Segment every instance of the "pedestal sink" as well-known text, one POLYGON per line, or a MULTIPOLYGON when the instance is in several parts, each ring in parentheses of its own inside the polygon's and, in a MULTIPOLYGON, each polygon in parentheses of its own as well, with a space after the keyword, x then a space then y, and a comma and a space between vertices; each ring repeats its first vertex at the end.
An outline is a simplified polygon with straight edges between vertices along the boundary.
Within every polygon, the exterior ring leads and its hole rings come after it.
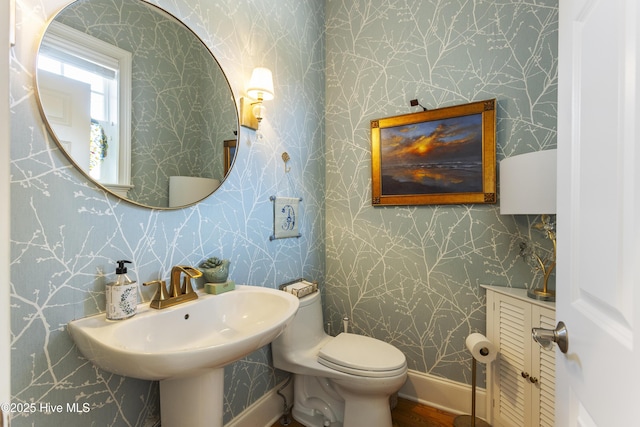
POLYGON ((235 290, 217 296, 200 292, 197 300, 161 310, 152 309, 146 304, 141 304, 135 317, 119 321, 108 321, 104 314, 74 320, 68 324, 68 330, 82 354, 97 366, 109 372, 141 379, 160 381, 162 427, 184 426, 199 427, 222 426, 223 404, 223 367, 270 343, 281 333, 297 311, 299 302, 296 297, 282 291, 259 287, 238 285, 235 290))

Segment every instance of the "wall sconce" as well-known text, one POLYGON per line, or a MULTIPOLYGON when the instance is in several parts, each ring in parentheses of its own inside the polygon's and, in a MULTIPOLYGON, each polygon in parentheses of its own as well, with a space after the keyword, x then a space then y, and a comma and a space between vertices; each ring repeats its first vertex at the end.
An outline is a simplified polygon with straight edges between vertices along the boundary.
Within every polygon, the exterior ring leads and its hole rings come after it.
POLYGON ((240 98, 241 118, 241 125, 254 130, 258 130, 260 123, 266 112, 266 108, 263 104, 263 101, 272 100, 274 96, 272 73, 268 68, 259 67, 254 69, 246 91, 248 97, 256 101, 252 101, 244 97, 240 98))
POLYGON ((550 301, 555 301, 555 292, 548 289, 548 279, 556 264, 556 243, 555 226, 548 215, 556 213, 556 179, 557 149, 529 153, 504 159, 500 163, 500 214, 523 215, 542 215, 542 222, 534 226, 543 231, 553 244, 553 254, 551 258, 543 259, 535 253, 524 241, 521 245, 521 251, 520 255, 537 269, 541 270, 544 275, 543 287, 528 291, 528 296, 535 299, 550 301))

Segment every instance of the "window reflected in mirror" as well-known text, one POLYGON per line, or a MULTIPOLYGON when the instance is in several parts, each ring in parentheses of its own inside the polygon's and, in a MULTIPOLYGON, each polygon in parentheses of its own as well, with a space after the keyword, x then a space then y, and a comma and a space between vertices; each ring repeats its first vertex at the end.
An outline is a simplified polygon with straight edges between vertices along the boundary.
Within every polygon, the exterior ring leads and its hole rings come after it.
POLYGON ((77 165, 88 173, 90 177, 106 186, 114 185, 112 189, 126 197, 130 187, 130 156, 126 154, 130 151, 130 112, 129 103, 131 87, 131 53, 57 22, 52 22, 42 43, 37 63, 41 100, 53 131, 60 138, 66 150, 70 150, 77 165))

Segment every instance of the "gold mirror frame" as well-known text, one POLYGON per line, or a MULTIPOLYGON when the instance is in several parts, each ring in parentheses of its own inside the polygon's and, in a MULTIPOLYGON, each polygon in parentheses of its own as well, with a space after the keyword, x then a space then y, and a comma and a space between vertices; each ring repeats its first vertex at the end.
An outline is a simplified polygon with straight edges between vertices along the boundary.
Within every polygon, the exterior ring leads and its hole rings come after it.
MULTIPOLYGON (((170 13, 159 7, 141 0, 131 0, 132 5, 143 7, 167 20, 181 26, 182 30, 193 37, 193 44, 204 47, 204 51, 213 60, 209 68, 217 67, 220 73, 219 80, 224 82, 224 86, 219 84, 219 89, 212 89, 212 93, 218 90, 225 93, 219 97, 225 103, 224 112, 228 117, 223 128, 224 134, 217 138, 211 138, 210 144, 215 144, 217 153, 215 163, 219 165, 220 176, 205 176, 218 179, 222 184, 233 166, 235 158, 224 158, 228 149, 223 145, 225 141, 237 137, 240 128, 236 103, 226 75, 211 51, 198 35, 179 19, 170 13)), ((138 198, 130 198, 121 196, 108 187, 109 184, 102 183, 91 177, 88 171, 81 167, 67 150, 58 137, 45 111, 41 97, 37 68, 36 66, 35 80, 36 84, 36 96, 39 109, 49 132, 61 150, 70 162, 88 179, 102 189, 121 199, 138 206, 154 209, 178 209, 195 204, 212 194, 217 188, 205 196, 179 206, 170 207, 163 204, 149 203, 138 198)), ((70 3, 53 16, 47 25, 47 31, 52 21, 56 22, 63 12, 70 12, 72 7, 90 7, 92 0, 78 0, 70 3)), ((136 143, 135 138, 136 128, 153 127, 155 123, 136 122, 136 112, 132 106, 132 146, 136 143)), ((192 165, 197 161, 208 166, 214 163, 209 159, 204 159, 201 152, 209 152, 199 147, 198 153, 192 153, 191 159, 184 160, 192 165)), ((169 145, 170 139, 157 138, 154 142, 159 148, 158 140, 163 141, 168 152, 175 156, 175 148, 169 145)), ((207 117, 204 121, 194 124, 207 129, 212 126, 216 118, 207 117)), ((171 173, 166 170, 166 191, 168 200, 168 183, 169 175, 196 176, 190 173, 171 173)), ((167 165, 165 159, 152 160, 158 165, 167 165)), ((136 168, 132 165, 132 185, 137 186, 134 176, 136 168)), ((38 52, 38 56, 47 33, 45 29, 38 52)), ((122 0, 113 0, 112 4, 122 6, 122 0)), ((165 172, 164 168, 161 166, 156 168, 156 171, 165 172)), ((137 73, 134 56, 134 65, 133 74, 137 73)), ((132 153, 132 161, 135 161, 136 155, 132 153)), ((208 98, 202 101, 211 103, 208 98)), ((139 188, 146 188, 143 183, 139 188)), ((150 147, 147 151, 151 150, 155 147, 150 147)), ((130 31, 134 33, 135 27, 130 31)), ((202 74, 207 70, 201 70, 202 74)), ((105 1, 99 4, 104 5, 105 1)), ((103 16, 99 15, 102 21, 103 16)))

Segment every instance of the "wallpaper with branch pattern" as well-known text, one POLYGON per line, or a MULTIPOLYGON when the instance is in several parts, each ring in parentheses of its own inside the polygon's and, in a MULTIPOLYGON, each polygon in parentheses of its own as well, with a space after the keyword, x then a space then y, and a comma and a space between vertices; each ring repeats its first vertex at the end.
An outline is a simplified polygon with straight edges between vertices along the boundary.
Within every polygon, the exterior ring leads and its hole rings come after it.
MULTIPOLYGON (((122 377, 99 370, 81 356, 64 328, 69 320, 104 311, 104 284, 113 278, 115 260, 125 258, 133 262, 128 274, 139 283, 169 276, 171 267, 178 264, 196 265, 212 255, 231 259, 230 278, 238 283, 275 288, 279 284, 303 276, 323 281, 324 263, 324 5, 322 1, 281 0, 276 7, 265 1, 157 1, 158 5, 184 20, 208 45, 226 73, 237 101, 255 66, 267 66, 273 70, 276 98, 267 105, 268 113, 262 124, 264 137, 258 141, 254 131, 241 130, 235 169, 217 192, 197 206, 173 211, 147 210, 119 200, 99 190, 72 167, 49 136, 37 108, 33 82, 36 45, 48 19, 67 3, 63 0, 26 0, 17 3, 18 42, 13 51, 11 77, 11 139, 12 220, 11 253, 12 402, 63 404, 76 402, 90 405, 89 413, 15 414, 12 426, 153 426, 159 418, 158 383, 122 377), (302 196, 301 238, 269 241, 272 230, 272 195, 302 196), (290 172, 285 175, 281 152, 288 151, 290 172)), ((224 420, 230 420, 286 377, 283 373, 274 371, 268 346, 225 368, 224 420)), ((152 290, 139 286, 141 300, 149 301, 152 290)))
POLYGON ((537 218, 500 216, 498 205, 371 207, 370 120, 418 111, 420 107, 410 107, 409 100, 416 98, 429 109, 497 98, 497 143, 498 159, 525 152, 556 148, 557 1, 495 0, 376 0, 368 1, 328 0, 327 5, 326 140, 327 148, 326 240, 327 262, 326 280, 327 308, 334 330, 340 330, 343 316, 351 318, 353 330, 393 343, 406 354, 410 369, 468 384, 471 379, 470 356, 463 341, 472 332, 485 332, 485 295, 479 284, 523 287, 540 285, 540 274, 534 275, 518 256, 520 240, 530 238, 545 251, 552 246, 528 226, 537 218))
MULTIPOLYGON (((537 285, 540 280, 517 256, 519 240, 531 236, 543 250, 549 245, 528 227, 537 218, 500 216, 496 205, 393 207, 371 207, 369 120, 414 111, 407 103, 417 97, 428 109, 496 97, 498 104, 498 158, 555 147, 557 40, 557 1, 545 0, 374 0, 368 1, 324 0, 155 0, 158 4, 185 21, 211 49, 227 75, 237 100, 255 66, 267 66, 274 71, 276 98, 268 103, 261 141, 250 131, 241 132, 236 166, 219 191, 197 206, 175 211, 146 210, 118 200, 98 190, 71 167, 47 133, 36 105, 33 82, 35 47, 46 20, 65 4, 64 0, 24 0, 18 2, 18 43, 13 50, 11 77, 12 251, 11 281, 12 355, 12 393, 14 402, 90 403, 90 414, 16 414, 13 426, 67 425, 72 426, 151 426, 158 420, 158 384, 121 377, 96 369, 78 353, 64 328, 69 320, 104 311, 103 289, 113 270, 113 261, 122 257, 133 260, 132 276, 140 282, 167 277, 173 264, 196 264, 212 254, 231 258, 231 277, 240 283, 271 287, 302 275, 324 283, 326 312, 337 332, 343 315, 351 316, 353 330, 394 343, 406 354, 411 369, 469 384, 471 362, 463 344, 468 332, 484 331, 484 296, 478 284, 486 283, 520 287, 537 285), (302 196, 302 238, 271 242, 271 194, 302 196), (285 173, 280 154, 289 152, 291 172, 285 173)), ((272 368, 268 346, 225 369, 225 420, 229 421, 285 377, 272 368)))

